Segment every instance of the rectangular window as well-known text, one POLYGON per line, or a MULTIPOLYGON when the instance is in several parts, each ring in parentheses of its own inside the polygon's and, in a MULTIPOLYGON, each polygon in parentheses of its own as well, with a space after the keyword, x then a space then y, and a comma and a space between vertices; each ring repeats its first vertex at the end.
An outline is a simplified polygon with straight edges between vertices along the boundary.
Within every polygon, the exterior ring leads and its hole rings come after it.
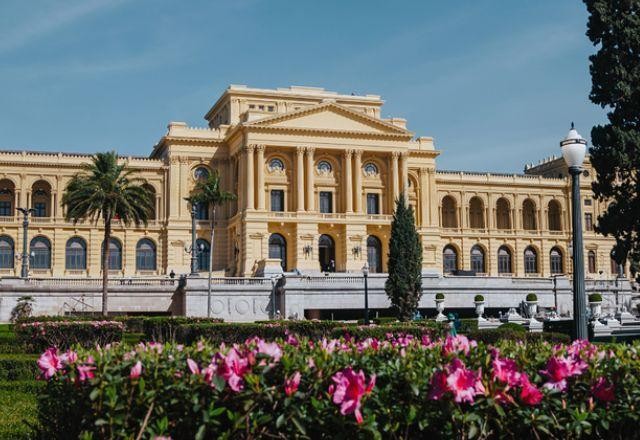
POLYGON ((592 199, 590 198, 585 198, 584 201, 584 205, 587 206, 591 206, 592 204, 592 199))
POLYGON ((322 213, 331 213, 333 212, 332 205, 332 192, 321 191, 319 195, 319 199, 320 211, 322 213))
POLYGON ((278 212, 284 212, 284 190, 271 190, 271 211, 278 212))
POLYGON ((367 214, 375 215, 376 214, 380 214, 379 205, 379 195, 377 194, 367 194, 367 214))
POLYGON ((46 203, 42 202, 36 202, 38 203, 34 203, 34 210, 35 210, 33 214, 34 217, 46 217, 47 213, 46 212, 46 203))
POLYGON ((11 209, 11 202, 9 201, 0 201, 0 216, 12 216, 13 214, 12 210, 11 209))
POLYGON ((593 231, 593 221, 592 214, 590 213, 585 213, 585 230, 588 231, 593 231))
POLYGON ((268 110, 269 112, 273 112, 274 110, 274 106, 268 106, 268 110))
POLYGON ((209 208, 208 203, 201 202, 203 203, 198 203, 196 207, 196 220, 208 220, 209 218, 209 208))

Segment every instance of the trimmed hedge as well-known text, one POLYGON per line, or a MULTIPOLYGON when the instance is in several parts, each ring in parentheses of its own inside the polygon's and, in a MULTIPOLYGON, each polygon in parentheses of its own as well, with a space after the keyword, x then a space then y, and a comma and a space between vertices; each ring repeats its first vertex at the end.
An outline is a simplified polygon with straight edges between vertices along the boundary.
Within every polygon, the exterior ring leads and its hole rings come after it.
POLYGON ((471 331, 465 334, 471 339, 489 344, 494 344, 503 341, 512 341, 535 342, 545 341, 553 343, 566 343, 570 342, 570 338, 568 335, 561 333, 549 333, 545 332, 535 333, 524 332, 510 328, 502 329, 488 329, 471 331))
POLYGON ((163 317, 147 317, 142 319, 142 332, 147 341, 162 342, 174 342, 176 337, 176 332, 180 326, 191 324, 212 323, 220 323, 224 320, 217 318, 185 317, 163 317))
POLYGON ((124 327, 123 323, 112 321, 48 321, 46 322, 35 322, 16 324, 14 330, 17 340, 30 350, 41 351, 49 347, 55 346, 60 349, 65 349, 77 344, 86 348, 122 341, 124 327))
POLYGON ((0 381, 14 381, 33 380, 37 377, 38 369, 36 364, 37 356, 24 354, 4 354, 0 356, 0 381))
POLYGON ((432 321, 417 321, 409 323, 401 323, 389 325, 371 326, 346 325, 342 322, 336 321, 273 321, 266 323, 224 323, 202 324, 189 324, 180 326, 176 332, 175 341, 185 344, 192 344, 198 340, 203 339, 214 344, 227 343, 225 344, 242 343, 251 337, 258 337, 270 341, 278 339, 284 339, 289 335, 294 335, 298 337, 307 337, 313 340, 318 340, 324 338, 335 338, 346 336, 358 339, 370 337, 375 338, 384 338, 387 333, 403 333, 417 336, 425 334, 429 334, 435 337, 443 335, 446 331, 446 327, 432 321))

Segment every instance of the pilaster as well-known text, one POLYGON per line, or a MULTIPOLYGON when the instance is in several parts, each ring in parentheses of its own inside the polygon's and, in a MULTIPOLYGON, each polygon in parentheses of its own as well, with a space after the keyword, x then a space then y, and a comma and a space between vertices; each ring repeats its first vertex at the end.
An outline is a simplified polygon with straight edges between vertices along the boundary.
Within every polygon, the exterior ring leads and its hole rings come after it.
POLYGON ((345 209, 346 213, 353 213, 353 193, 352 166, 351 159, 353 154, 353 150, 344 150, 344 164, 345 176, 344 180, 345 202, 345 209))
POLYGON ((362 158, 363 150, 355 150, 354 155, 354 179, 355 210, 356 213, 363 213, 363 205, 362 182, 362 158))
POLYGON ((297 147, 296 152, 296 185, 297 189, 296 194, 297 198, 296 203, 296 208, 298 212, 304 212, 304 191, 301 189, 304 188, 304 147, 297 147))
POLYGON ((256 145, 257 159, 257 210, 265 210, 265 178, 264 174, 265 168, 264 157, 265 145, 256 145))
POLYGON ((306 150, 306 196, 307 199, 306 204, 306 209, 310 212, 315 211, 315 206, 314 202, 315 198, 314 189, 314 156, 315 148, 311 147, 307 147, 306 150))

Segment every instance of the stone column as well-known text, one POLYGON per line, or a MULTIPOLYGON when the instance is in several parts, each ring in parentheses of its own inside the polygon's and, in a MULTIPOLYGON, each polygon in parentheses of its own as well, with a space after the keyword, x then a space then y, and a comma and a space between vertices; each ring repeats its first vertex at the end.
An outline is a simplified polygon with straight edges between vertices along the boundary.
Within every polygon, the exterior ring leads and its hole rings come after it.
POLYGON ((351 161, 353 150, 345 150, 344 155, 344 170, 345 180, 344 184, 345 198, 345 213, 353 213, 353 203, 352 170, 352 165, 351 161))
POLYGON ((393 200, 391 202, 391 211, 395 210, 395 201, 398 197, 399 193, 399 171, 398 164, 399 152, 395 151, 391 152, 392 164, 392 177, 391 175, 392 181, 391 183, 392 187, 392 196, 393 200))
POLYGON ((356 150, 354 157, 354 177, 355 187, 354 191, 355 195, 355 213, 362 213, 363 209, 362 202, 363 197, 362 190, 362 150, 356 150))
POLYGON ((420 168, 419 173, 420 183, 419 200, 420 210, 421 226, 430 226, 429 211, 429 201, 426 194, 429 194, 429 170, 426 168, 420 168))
POLYGON ((405 201, 408 205, 408 153, 403 153, 401 156, 401 180, 400 187, 402 192, 404 193, 405 201))
POLYGON ((307 147, 306 150, 306 202, 306 208, 308 212, 315 211, 314 200, 315 200, 314 193, 314 156, 315 148, 311 147, 307 147))
POLYGON ((296 185, 297 189, 296 193, 297 197, 296 209, 300 212, 305 210, 304 207, 304 190, 303 192, 304 184, 304 147, 297 147, 296 152, 296 185))
POLYGON ((256 147, 257 155, 257 210, 265 210, 265 180, 264 171, 265 167, 264 158, 265 145, 259 145, 256 147))
POLYGON ((246 206, 245 204, 247 210, 252 210, 255 208, 254 199, 255 188, 254 179, 254 153, 255 145, 247 145, 244 150, 246 157, 246 165, 245 196, 246 206))

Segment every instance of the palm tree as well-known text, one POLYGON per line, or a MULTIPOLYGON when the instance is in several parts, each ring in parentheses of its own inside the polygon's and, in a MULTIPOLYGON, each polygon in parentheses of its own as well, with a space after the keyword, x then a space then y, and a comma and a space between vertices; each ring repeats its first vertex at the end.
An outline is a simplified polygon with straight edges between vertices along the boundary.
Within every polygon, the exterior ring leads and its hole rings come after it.
POLYGON ((146 180, 135 176, 135 170, 129 169, 126 162, 119 165, 117 154, 113 151, 104 153, 96 153, 92 158, 90 163, 83 164, 83 171, 74 175, 66 186, 62 199, 62 204, 66 209, 65 217, 67 221, 78 222, 88 218, 91 222, 97 223, 101 217, 104 222, 104 239, 102 247, 102 314, 106 317, 108 310, 108 280, 111 231, 113 219, 120 219, 127 227, 133 222, 137 226, 142 224, 146 225, 154 207, 151 193, 146 185, 146 180))
POLYGON ((207 316, 210 317, 211 303, 211 289, 213 258, 214 227, 216 208, 228 202, 236 199, 236 195, 230 192, 224 191, 221 187, 220 177, 218 171, 216 170, 205 179, 200 180, 196 185, 193 194, 187 199, 192 205, 199 204, 203 204, 211 207, 210 230, 210 247, 209 258, 207 310, 207 316))

